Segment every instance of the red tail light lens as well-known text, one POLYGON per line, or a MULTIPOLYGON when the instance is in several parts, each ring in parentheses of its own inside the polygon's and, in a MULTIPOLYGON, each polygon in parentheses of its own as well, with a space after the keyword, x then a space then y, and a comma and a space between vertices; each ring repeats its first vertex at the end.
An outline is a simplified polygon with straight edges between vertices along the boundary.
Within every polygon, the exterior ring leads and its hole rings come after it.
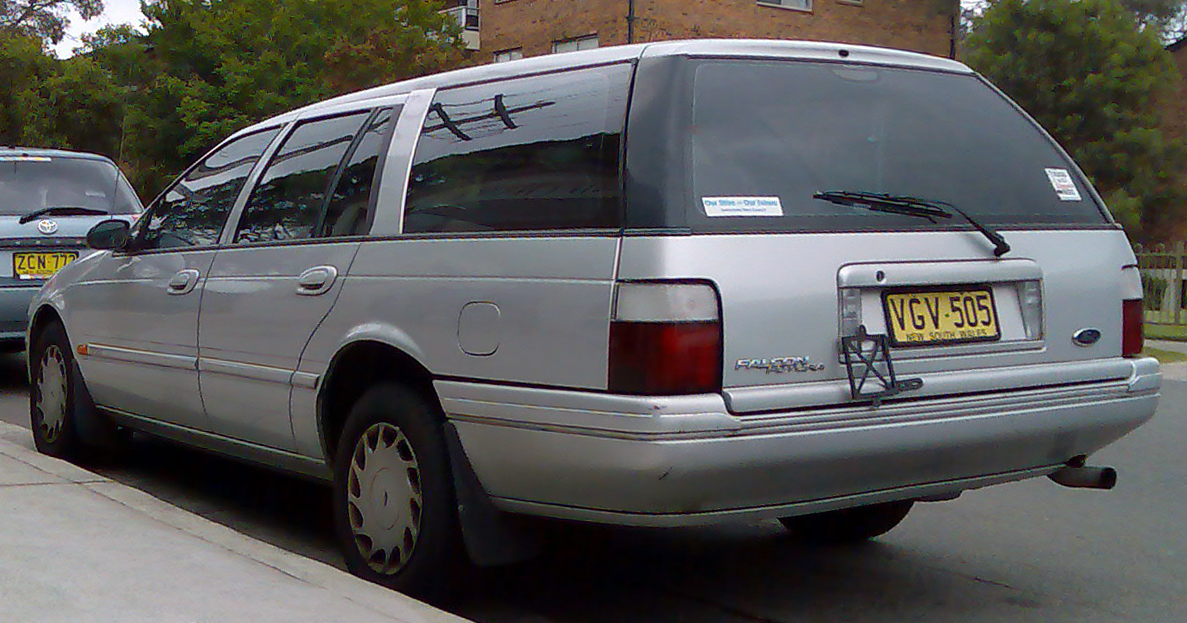
POLYGON ((609 368, 608 389, 614 393, 664 395, 721 392, 722 354, 720 322, 707 322, 660 323, 656 322, 613 322, 610 329, 609 368))
POLYGON ((1122 331, 1122 357, 1135 357, 1140 355, 1144 347, 1143 322, 1143 301, 1139 299, 1122 301, 1123 326, 1122 331))
POLYGON ((719 297, 714 287, 706 282, 621 282, 616 285, 615 307, 610 328, 608 360, 608 388, 611 392, 628 394, 669 395, 721 392, 722 384, 722 335, 719 297))

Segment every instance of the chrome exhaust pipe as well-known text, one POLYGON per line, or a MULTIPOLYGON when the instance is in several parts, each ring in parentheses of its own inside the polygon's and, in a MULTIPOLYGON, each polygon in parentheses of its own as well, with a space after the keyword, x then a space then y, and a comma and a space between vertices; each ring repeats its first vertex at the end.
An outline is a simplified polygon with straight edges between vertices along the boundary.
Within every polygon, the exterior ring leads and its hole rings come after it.
POLYGON ((1085 466, 1083 459, 1070 461, 1068 465, 1048 475, 1050 479, 1060 485, 1072 488, 1087 488, 1105 490, 1113 489, 1117 482, 1117 473, 1115 469, 1110 467, 1103 467, 1085 466))

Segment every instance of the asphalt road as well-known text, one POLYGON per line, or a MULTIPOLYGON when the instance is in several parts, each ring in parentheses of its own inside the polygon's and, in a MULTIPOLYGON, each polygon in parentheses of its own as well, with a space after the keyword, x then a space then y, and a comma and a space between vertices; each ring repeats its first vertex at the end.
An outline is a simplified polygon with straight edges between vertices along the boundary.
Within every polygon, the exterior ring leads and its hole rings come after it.
MULTIPOLYGON (((1121 472, 1118 487, 1110 492, 1068 490, 1042 479, 971 492, 952 502, 919 505, 900 527, 875 542, 856 547, 808 548, 790 541, 775 522, 757 522, 707 528, 651 531, 537 523, 531 526, 548 534, 546 552, 537 559, 513 567, 475 571, 459 579, 459 595, 440 607, 484 623, 785 622, 819 621, 886 622, 1158 622, 1187 620, 1187 423, 1187 382, 1167 380, 1158 416, 1149 424, 1093 457, 1093 463, 1114 466, 1121 472)), ((106 475, 250 535, 331 564, 340 565, 331 540, 327 491, 321 486, 145 439, 138 441, 124 461, 100 470, 106 475)), ((27 426, 27 389, 20 357, 0 357, 0 419, 27 426)))

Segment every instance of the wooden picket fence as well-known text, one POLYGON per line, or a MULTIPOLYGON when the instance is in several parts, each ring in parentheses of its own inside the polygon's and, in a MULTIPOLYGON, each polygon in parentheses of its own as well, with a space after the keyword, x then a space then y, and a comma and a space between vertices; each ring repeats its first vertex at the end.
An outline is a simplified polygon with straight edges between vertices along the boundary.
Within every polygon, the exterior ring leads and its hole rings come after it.
POLYGON ((1147 248, 1137 244, 1134 248, 1142 278, 1145 313, 1145 321, 1150 324, 1187 325, 1187 261, 1184 242, 1180 241, 1170 245, 1158 244, 1147 248))

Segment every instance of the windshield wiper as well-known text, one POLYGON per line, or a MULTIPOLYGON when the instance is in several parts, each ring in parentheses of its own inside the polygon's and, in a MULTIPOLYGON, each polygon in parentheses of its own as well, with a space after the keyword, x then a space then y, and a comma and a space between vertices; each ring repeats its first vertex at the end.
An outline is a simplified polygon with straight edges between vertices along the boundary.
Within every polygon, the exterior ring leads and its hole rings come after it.
POLYGON ((88 216, 109 215, 108 211, 100 209, 74 206, 57 206, 39 209, 24 215, 17 221, 21 224, 25 224, 40 217, 49 215, 60 216, 88 216))
POLYGON ((994 245, 994 256, 1000 257, 1010 251, 1011 247, 999 233, 984 225, 964 211, 949 203, 941 201, 924 199, 908 196, 856 191, 820 191, 812 197, 838 204, 881 212, 926 218, 935 224, 937 218, 949 219, 955 213, 961 216, 994 245))

